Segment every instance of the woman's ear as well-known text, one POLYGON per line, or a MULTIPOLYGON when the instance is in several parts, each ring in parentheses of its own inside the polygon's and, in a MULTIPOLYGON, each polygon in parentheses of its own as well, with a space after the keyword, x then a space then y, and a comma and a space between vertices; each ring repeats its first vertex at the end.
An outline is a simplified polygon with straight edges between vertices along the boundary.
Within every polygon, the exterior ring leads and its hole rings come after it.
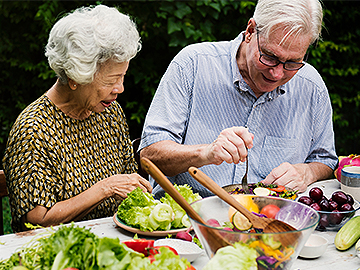
POLYGON ((74 80, 70 79, 68 80, 68 84, 71 90, 76 90, 76 89, 78 85, 74 80))

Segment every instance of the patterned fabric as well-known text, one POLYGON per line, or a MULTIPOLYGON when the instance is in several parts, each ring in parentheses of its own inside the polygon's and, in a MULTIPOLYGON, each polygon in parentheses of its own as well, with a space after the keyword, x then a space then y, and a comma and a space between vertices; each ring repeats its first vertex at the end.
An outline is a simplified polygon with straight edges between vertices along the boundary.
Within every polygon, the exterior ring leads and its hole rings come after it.
MULTIPOLYGON (((70 118, 57 108, 44 94, 43 96, 28 106, 19 116, 12 128, 9 137, 3 163, 9 192, 12 217, 12 227, 14 231, 20 231, 20 217, 39 205, 50 208, 56 203, 70 198, 82 192, 103 179, 115 174, 126 174, 136 172, 137 165, 134 159, 128 128, 124 114, 119 104, 115 102, 101 113, 92 113, 87 119, 77 120, 70 118)), ((102 203, 85 217, 84 220, 110 216, 116 212, 118 204, 115 199, 111 198, 102 203)))
MULTIPOLYGON (((249 166, 248 181, 254 184, 265 178, 272 170, 283 162, 296 163, 320 162, 334 169, 337 163, 332 122, 332 111, 330 99, 326 86, 318 73, 311 65, 307 64, 286 84, 257 98, 241 76, 236 61, 236 55, 243 38, 243 32, 235 40, 228 42, 209 42, 191 45, 185 48, 173 59, 160 83, 146 117, 139 150, 160 140, 171 140, 184 145, 207 144, 213 142, 224 129, 236 126, 247 126, 254 135, 254 146, 249 152, 249 166)), ((220 165, 210 165, 200 168, 221 186, 240 183, 246 169, 244 164, 228 164, 224 162, 220 165)), ((202 197, 213 195, 187 173, 183 173, 169 179, 173 182, 179 184, 189 183, 202 197)), ((157 198, 161 197, 163 192, 153 179, 149 180, 154 187, 153 192, 157 198)))

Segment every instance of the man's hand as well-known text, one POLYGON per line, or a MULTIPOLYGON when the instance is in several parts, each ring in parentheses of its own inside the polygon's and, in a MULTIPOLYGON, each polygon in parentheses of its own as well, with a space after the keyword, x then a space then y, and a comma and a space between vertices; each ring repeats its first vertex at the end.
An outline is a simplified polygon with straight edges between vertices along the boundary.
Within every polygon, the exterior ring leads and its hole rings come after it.
POLYGON ((308 185, 319 180, 325 179, 331 175, 332 171, 329 167, 321 163, 316 162, 310 163, 302 163, 293 165, 287 162, 284 162, 277 167, 273 169, 270 173, 261 183, 268 184, 276 184, 285 186, 290 188, 294 190, 298 190, 300 192, 304 192, 308 185))
POLYGON ((247 149, 253 148, 253 141, 254 135, 248 131, 248 129, 244 127, 234 127, 223 130, 215 141, 204 148, 204 156, 208 164, 212 164, 219 165, 224 161, 228 163, 233 163, 237 164, 241 161, 244 162, 247 155, 247 149))

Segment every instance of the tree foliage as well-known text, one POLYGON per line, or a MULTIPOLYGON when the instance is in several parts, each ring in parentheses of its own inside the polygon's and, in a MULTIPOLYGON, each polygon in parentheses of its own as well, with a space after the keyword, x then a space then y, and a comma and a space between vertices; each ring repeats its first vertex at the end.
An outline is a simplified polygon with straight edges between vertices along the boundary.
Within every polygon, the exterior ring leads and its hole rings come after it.
MULTIPOLYGON (((153 95, 161 78, 172 58, 186 45, 198 42, 228 40, 234 39, 246 26, 248 19, 252 16, 255 5, 254 1, 205 0, 201 1, 170 1, 20 1, 0 1, 0 97, 0 158, 2 158, 8 134, 13 123, 20 112, 29 104, 41 95, 53 85, 56 79, 54 74, 48 66, 44 50, 51 27, 61 16, 78 7, 99 4, 118 7, 121 12, 128 14, 135 20, 142 38, 143 50, 131 61, 125 82, 125 92, 117 98, 125 111, 130 128, 130 134, 133 139, 141 135, 142 125, 153 95)), ((322 40, 310 50, 309 62, 317 68, 328 86, 334 111, 334 124, 337 153, 341 155, 360 152, 360 121, 356 121, 360 115, 360 92, 357 88, 359 81, 360 39, 360 30, 357 26, 360 11, 353 1, 324 1, 325 23, 322 40)))

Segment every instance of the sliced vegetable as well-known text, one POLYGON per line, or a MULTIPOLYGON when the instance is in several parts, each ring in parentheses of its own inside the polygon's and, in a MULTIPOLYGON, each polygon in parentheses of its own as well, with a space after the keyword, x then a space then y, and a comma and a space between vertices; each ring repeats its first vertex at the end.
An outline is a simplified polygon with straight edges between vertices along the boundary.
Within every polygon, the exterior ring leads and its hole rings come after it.
POLYGON ((140 239, 133 239, 129 240, 122 241, 123 245, 124 244, 128 247, 137 252, 144 254, 145 256, 148 255, 148 249, 154 247, 154 240, 140 239))
POLYGON ((360 216, 355 216, 343 225, 337 233, 335 237, 334 243, 337 249, 340 250, 346 250, 350 248, 360 237, 360 216))
POLYGON ((249 221, 243 214, 238 211, 233 215, 232 220, 232 222, 234 226, 237 230, 244 231, 245 231, 251 228, 252 226, 252 225, 249 221))
POLYGON ((148 249, 148 253, 149 255, 153 255, 161 253, 160 251, 162 247, 166 248, 171 251, 176 255, 178 255, 178 253, 173 247, 166 245, 162 245, 160 246, 155 246, 151 248, 148 249))
POLYGON ((273 218, 273 219, 275 218, 277 213, 279 212, 280 208, 278 206, 271 204, 265 206, 261 209, 260 214, 262 214, 269 218, 273 218))
POLYGON ((253 191, 255 195, 262 196, 266 196, 270 195, 270 190, 267 188, 262 187, 258 187, 253 190, 253 191))
MULTIPOLYGON (((256 205, 252 199, 252 196, 242 195, 244 194, 239 194, 237 195, 232 195, 235 199, 247 209, 251 212, 258 213, 259 213, 259 208, 257 204, 256 205)), ((229 207, 229 211, 228 214, 229 220, 232 220, 232 218, 234 214, 237 210, 235 208, 231 207, 229 207)))
POLYGON ((270 189, 272 191, 280 193, 280 192, 284 192, 285 190, 285 186, 279 185, 276 186, 278 187, 271 187, 267 188, 270 189))

